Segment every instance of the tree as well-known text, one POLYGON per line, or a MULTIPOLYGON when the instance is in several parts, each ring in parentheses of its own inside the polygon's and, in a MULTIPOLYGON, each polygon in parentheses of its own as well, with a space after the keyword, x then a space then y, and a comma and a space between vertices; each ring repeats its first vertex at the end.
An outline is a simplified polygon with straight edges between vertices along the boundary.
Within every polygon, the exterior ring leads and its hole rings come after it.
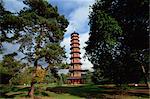
POLYGON ((23 64, 19 61, 18 61, 13 57, 17 55, 16 53, 12 53, 12 54, 5 55, 3 58, 2 62, 0 64, 0 79, 1 79, 0 83, 2 84, 6 84, 10 83, 11 78, 15 76, 20 70, 23 66, 24 68, 24 64, 23 64))
POLYGON ((35 81, 36 82, 40 83, 43 82, 46 75, 46 73, 45 69, 44 69, 40 66, 39 65, 37 69, 36 67, 35 78, 34 77, 35 81))
MULTIPOLYGON (((119 42, 119 44, 115 44, 116 48, 111 51, 111 53, 108 52, 98 57, 102 58, 97 60, 101 60, 103 59, 104 62, 98 63, 94 64, 101 70, 99 71, 103 71, 105 67, 110 66, 107 70, 110 70, 106 73, 113 75, 111 79, 116 83, 121 83, 138 82, 142 77, 142 64, 144 64, 145 71, 147 71, 146 74, 148 74, 148 61, 144 53, 148 53, 148 30, 149 32, 148 25, 148 1, 146 0, 142 1, 132 0, 124 0, 126 1, 118 0, 97 0, 95 4, 92 7, 93 12, 91 12, 90 19, 92 22, 90 20, 91 34, 89 40, 88 46, 86 48, 87 54, 89 54, 89 58, 91 59, 93 58, 97 59, 98 54, 94 56, 90 55, 93 52, 90 52, 96 49, 99 53, 103 53, 102 48, 101 46, 97 46, 97 44, 93 50, 90 50, 90 46, 95 42, 96 43, 101 43, 101 37, 99 37, 100 41, 92 39, 90 39, 93 35, 97 36, 103 32, 104 26, 101 31, 97 29, 92 28, 95 26, 93 21, 99 21, 95 19, 100 17, 99 16, 98 14, 92 15, 94 13, 98 11, 102 12, 103 13, 104 12, 109 16, 113 17, 117 22, 122 31, 122 34, 117 41, 119 42), (99 32, 99 34, 97 35, 94 34, 95 30, 99 32), (99 67, 102 63, 104 68, 100 69, 99 67)), ((103 26, 100 22, 97 26, 103 26)), ((109 31, 109 33, 114 33, 111 31, 109 31)), ((116 35, 112 35, 115 36, 116 38, 116 35)), ((109 30, 108 28, 107 31, 109 30)), ((104 35, 99 35, 102 36, 104 35)))
POLYGON ((44 83, 48 83, 46 84, 51 83, 55 83, 56 81, 56 79, 53 74, 55 73, 53 72, 52 74, 50 69, 49 68, 46 72, 45 78, 44 79, 44 83))
POLYGON ((20 30, 22 30, 24 23, 23 25, 23 21, 22 18, 19 17, 15 15, 15 14, 8 11, 7 12, 3 5, 4 4, 2 0, 0 2, 0 53, 2 53, 3 49, 2 43, 4 42, 8 42, 11 43, 16 40, 20 37, 20 30))
POLYGON ((112 61, 115 56, 112 55, 116 53, 115 51, 115 49, 116 51, 120 44, 119 41, 120 36, 121 38, 122 32, 122 31, 118 24, 118 22, 113 18, 112 18, 107 14, 103 11, 99 10, 93 8, 93 12, 90 13, 90 23, 89 21, 90 29, 90 35, 89 40, 85 43, 87 43, 87 45, 85 49, 86 50, 86 54, 91 62, 94 66, 93 69, 95 70, 93 74, 93 79, 94 83, 98 83, 103 79, 108 77, 109 78, 113 77, 112 76, 110 70, 112 61))
MULTIPOLYGON (((5 9, 4 6, 3 0, 1 0, 0 3, 0 54, 2 54, 5 49, 3 49, 3 42, 14 43, 15 43, 16 40, 19 39, 20 35, 19 33, 21 29, 22 31, 23 26, 23 23, 22 18, 20 18, 13 13, 10 12, 5 9)), ((9 54, 7 55, 3 55, 3 59, 1 63, 0 64, 0 75, 1 81, 0 83, 6 84, 10 83, 10 81, 19 71, 23 66, 26 66, 20 62, 22 61, 19 61, 14 58, 14 57, 18 54, 14 52, 14 53, 9 54)))
POLYGON ((33 67, 23 67, 25 68, 21 69, 21 71, 16 73, 15 76, 10 79, 10 83, 14 85, 22 85, 26 84, 27 85, 28 84, 29 85, 32 79, 32 75, 33 67))
POLYGON ((145 83, 147 83, 148 73, 148 66, 149 62, 144 53, 148 53, 149 51, 149 23, 148 7, 149 3, 148 0, 139 1, 135 0, 130 1, 130 0, 123 1, 121 0, 117 1, 115 0, 111 0, 108 2, 104 2, 102 5, 102 6, 106 12, 114 17, 119 23, 123 31, 124 37, 123 43, 123 47, 121 47, 126 49, 125 52, 130 54, 129 55, 128 60, 133 60, 133 64, 132 63, 129 65, 133 65, 135 63, 137 63, 136 67, 135 65, 135 70, 138 68, 140 69, 139 73, 143 72, 145 79, 145 83), (143 67, 144 71, 142 69, 143 67), (145 70, 145 74, 144 72, 145 70), (114 2, 116 3, 113 3, 114 2))
POLYGON ((25 54, 28 61, 33 63, 35 68, 35 70, 33 74, 33 78, 31 84, 31 88, 29 92, 29 96, 33 97, 34 93, 35 75, 36 70, 39 61, 47 62, 49 65, 49 67, 53 67, 56 66, 57 63, 61 63, 65 56, 64 48, 60 46, 60 42, 63 38, 64 32, 65 32, 65 28, 68 26, 68 22, 63 15, 59 15, 58 10, 57 12, 57 7, 53 8, 51 4, 48 4, 48 2, 43 0, 25 0, 24 3, 25 4, 29 6, 20 11, 19 16, 19 17, 23 19, 24 28, 23 29, 24 33, 21 34, 22 38, 17 41, 21 44, 20 49, 20 51, 25 54))
POLYGON ((88 84, 92 84, 92 79, 93 73, 91 71, 87 71, 85 75, 85 83, 88 84))
POLYGON ((61 70, 62 69, 68 69, 69 68, 69 64, 67 63, 60 63, 62 64, 58 64, 61 70))

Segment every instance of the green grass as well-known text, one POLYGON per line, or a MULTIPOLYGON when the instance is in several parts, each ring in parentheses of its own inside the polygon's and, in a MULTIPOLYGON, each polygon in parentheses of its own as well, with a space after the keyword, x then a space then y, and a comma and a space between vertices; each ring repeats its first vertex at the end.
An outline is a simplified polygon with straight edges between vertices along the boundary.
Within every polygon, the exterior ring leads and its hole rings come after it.
MULTIPOLYGON (((99 99, 134 99, 148 99, 149 97, 149 95, 147 94, 129 94, 125 92, 123 92, 117 89, 116 88, 114 85, 88 85, 76 86, 68 85, 58 86, 55 84, 36 84, 35 87, 35 97, 38 97, 40 99, 88 99, 94 99, 92 98, 99 99)), ((0 90, 0 98, 10 98, 21 99, 30 98, 27 95, 29 88, 29 86, 20 85, 16 86, 10 86, 6 85, 4 86, 0 86, 0 88, 3 90, 0 90)), ((129 88, 134 90, 134 87, 132 88, 133 87, 129 88)), ((138 89, 137 86, 136 89, 138 89)))
MULTIPOLYGON (((50 87, 46 89, 49 91, 54 92, 59 94, 64 93, 68 93, 72 95, 86 98, 102 98, 100 99, 106 98, 104 99, 109 98, 110 98, 114 99, 111 97, 119 97, 123 95, 127 97, 134 97, 138 99, 140 97, 142 97, 142 99, 146 98, 147 99, 149 98, 149 94, 145 93, 132 93, 130 92, 129 94, 128 90, 120 90, 114 86, 110 85, 111 86, 106 85, 108 86, 104 85, 86 85, 84 86, 68 86, 56 87, 52 88, 50 87)), ((145 89, 143 90, 147 90, 149 89, 145 89)), ((132 89, 131 87, 130 90, 132 89)))
MULTIPOLYGON (((51 87, 52 88, 56 87, 56 84, 43 84, 39 85, 41 84, 36 84, 35 87, 35 97, 37 97, 41 99, 42 98, 47 99, 51 98, 49 99, 81 99, 80 97, 71 95, 66 93, 64 94, 58 94, 53 92, 47 91, 46 90, 47 87, 51 87)), ((3 90, 0 90, 0 98, 14 98, 16 99, 19 98, 17 99, 21 98, 21 99, 25 98, 29 98, 27 95, 29 88, 29 86, 27 86, 21 85, 17 86, 1 85, 0 88, 1 89, 3 90)))

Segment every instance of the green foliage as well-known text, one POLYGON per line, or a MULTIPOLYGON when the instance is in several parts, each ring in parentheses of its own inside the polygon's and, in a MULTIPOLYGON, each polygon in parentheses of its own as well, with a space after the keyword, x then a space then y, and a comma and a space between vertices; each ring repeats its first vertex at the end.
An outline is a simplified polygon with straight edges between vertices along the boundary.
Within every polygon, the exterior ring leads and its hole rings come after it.
MULTIPOLYGON (((122 94, 119 89, 115 91, 114 85, 101 85, 97 86, 93 85, 75 86, 59 86, 59 87, 55 85, 51 84, 36 84, 36 86, 35 86, 37 90, 36 91, 35 97, 41 98, 41 99, 45 98, 64 99, 77 99, 92 98, 96 98, 100 99, 107 98, 105 99, 115 97, 119 99, 125 98, 126 99, 139 99, 137 98, 148 99, 150 94, 142 93, 137 92, 136 94, 135 92, 130 95, 122 94), (108 88, 109 86, 110 88, 110 89, 108 88), (138 97, 137 94, 137 93, 138 93, 138 97), (113 89, 114 87, 114 91, 113 89)), ((1 89, 0 92, 1 93, 0 98, 4 99, 9 98, 19 98, 24 99, 22 98, 27 98, 27 96, 26 94, 28 90, 28 86, 0 86, 1 89)), ((130 89, 133 90, 141 90, 141 87, 136 87, 136 89, 131 87, 130 89)), ((122 91, 125 92, 127 91, 122 91)))
POLYGON ((67 63, 61 63, 56 65, 60 65, 58 66, 62 69, 68 69, 69 68, 69 64, 67 63))
POLYGON ((106 12, 99 10, 94 11, 96 12, 91 12, 91 15, 89 16, 90 20, 89 24, 91 28, 91 30, 90 35, 95 32, 95 35, 99 36, 97 37, 94 36, 93 38, 97 38, 95 39, 99 40, 97 39, 104 40, 105 43, 111 46, 111 45, 114 46, 117 42, 119 36, 121 36, 122 32, 121 28, 118 26, 118 22, 113 18, 105 13, 106 12))
POLYGON ((67 83, 67 79, 69 75, 67 74, 62 74, 58 75, 58 72, 56 68, 52 68, 52 67, 48 69, 46 73, 46 75, 43 82, 48 84, 49 83, 56 83, 58 85, 66 84, 67 83))
POLYGON ((44 59, 42 60, 45 61, 50 64, 56 64, 61 62, 65 55, 64 48, 60 46, 60 42, 63 38, 64 33, 65 31, 65 29, 68 25, 68 21, 64 18, 65 17, 58 14, 57 8, 52 7, 47 1, 39 0, 35 1, 29 0, 25 0, 24 3, 29 6, 23 10, 20 11, 19 16, 21 18, 23 18, 25 26, 24 31, 26 32, 19 41, 20 45, 21 43, 20 51, 24 53, 24 54, 28 56, 26 57, 29 61, 33 61, 36 66, 38 62, 40 59, 44 59))
POLYGON ((56 79, 50 71, 47 71, 43 82, 48 84, 51 83, 55 83, 55 81, 56 79))
POLYGON ((88 84, 92 84, 92 80, 93 74, 91 71, 87 71, 85 75, 85 83, 88 84))
MULTIPOLYGON (((10 81, 11 84, 16 85, 30 84, 32 79, 33 75, 34 68, 32 67, 26 67, 28 68, 23 68, 20 72, 16 73, 15 76, 12 77, 10 81)), ((46 80, 45 81, 46 76, 46 72, 45 69, 39 68, 36 70, 34 81, 38 83, 44 83, 42 82, 47 83, 51 83, 49 82, 46 80)), ((49 75, 47 75, 47 76, 51 76, 49 75)))
POLYGON ((143 54, 148 52, 148 30, 149 32, 148 23, 148 1, 146 0, 142 1, 132 0, 127 0, 125 1, 121 0, 115 1, 117 0, 97 0, 95 4, 91 7, 93 9, 92 10, 89 17, 90 19, 89 26, 90 24, 90 37, 88 42, 87 40, 86 54, 94 66, 95 71, 93 77, 93 81, 94 79, 95 83, 99 83, 101 79, 109 78, 110 81, 112 81, 117 84, 136 82, 140 81, 143 77, 141 66, 143 64, 147 72, 145 73, 148 73, 148 60, 146 54, 143 54))
MULTIPOLYGON (((21 11, 16 14, 14 14, 4 9, 2 2, 0 2, 0 52, 2 52, 2 44, 3 42, 7 42, 14 43, 15 42, 20 44, 19 52, 20 51, 26 56, 22 59, 27 59, 28 61, 29 62, 34 63, 35 68, 37 66, 39 61, 43 61, 48 63, 48 64, 53 66, 51 70, 53 75, 57 80, 59 77, 56 70, 55 70, 54 66, 58 66, 55 64, 60 64, 61 62, 65 57, 64 47, 59 46, 61 41, 62 41, 65 30, 69 23, 68 22, 62 14, 61 16, 58 12, 57 7, 54 7, 46 1, 44 0, 25 0, 23 1, 28 7, 23 8, 21 11)), ((14 84, 18 84, 29 83, 30 80, 31 82, 31 76, 37 82, 41 82, 44 80, 45 74, 46 73, 41 70, 34 70, 34 72, 32 75, 29 71, 23 72, 23 71, 18 73, 20 64, 19 61, 14 60, 12 57, 4 57, 4 59, 0 65, 1 73, 1 74, 5 74, 2 76, 3 81, 8 83, 9 82, 11 78, 11 83, 14 84), (24 76, 26 75, 31 75, 29 76, 24 76), (22 79, 25 78, 24 80, 22 79)))
POLYGON ((148 22, 149 24, 148 5, 149 5, 148 0, 141 0, 143 1, 135 0, 127 0, 125 1, 121 0, 115 1, 117 0, 112 0, 108 1, 104 0, 99 0, 97 8, 104 10, 105 12, 113 17, 117 20, 123 31, 124 37, 124 44, 128 46, 133 49, 139 49, 137 50, 147 49, 148 47, 148 41, 149 27, 147 26, 149 26, 148 22))
POLYGON ((4 5, 2 0, 0 2, 0 54, 2 54, 3 50, 6 50, 4 49, 3 48, 2 43, 5 42, 11 42, 15 40, 19 39, 20 36, 19 31, 21 31, 24 25, 23 23, 23 19, 8 11, 4 8, 4 5))
POLYGON ((93 12, 91 12, 90 17, 89 15, 90 20, 89 24, 91 28, 90 29, 90 37, 88 41, 86 42, 87 44, 86 50, 86 54, 89 58, 89 59, 92 63, 94 66, 94 70, 93 81, 96 83, 100 82, 103 78, 104 77, 110 76, 109 73, 111 61, 113 60, 113 54, 115 54, 115 50, 119 47, 119 38, 121 37, 122 33, 122 31, 118 24, 118 22, 113 18, 112 18, 107 14, 103 11, 99 10, 93 10, 93 12))
POLYGON ((11 78, 10 83, 14 85, 22 85, 27 84, 25 85, 30 84, 32 78, 32 74, 33 68, 25 68, 23 69, 22 70, 22 71, 15 74, 15 76, 11 78))
POLYGON ((1 77, 1 82, 0 83, 7 84, 8 84, 10 79, 17 73, 18 73, 21 68, 24 67, 24 64, 21 64, 20 61, 15 60, 14 57, 16 54, 17 53, 15 53, 11 54, 5 55, 3 59, 0 64, 0 76, 1 74, 0 79, 1 77))
POLYGON ((60 77, 61 75, 62 84, 67 84, 67 78, 70 76, 67 74, 61 74, 60 77))

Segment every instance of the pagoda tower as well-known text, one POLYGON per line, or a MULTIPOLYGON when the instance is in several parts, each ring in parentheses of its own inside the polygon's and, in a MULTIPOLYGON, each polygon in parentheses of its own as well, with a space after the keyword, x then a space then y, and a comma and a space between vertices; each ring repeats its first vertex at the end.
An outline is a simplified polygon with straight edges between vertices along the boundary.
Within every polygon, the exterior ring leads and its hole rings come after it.
POLYGON ((71 47, 70 49, 71 51, 71 56, 70 60, 71 60, 69 71, 70 73, 70 77, 68 79, 70 84, 79 84, 83 83, 82 75, 82 71, 83 71, 81 68, 82 62, 81 64, 80 58, 81 60, 80 56, 81 52, 80 54, 80 49, 79 45, 80 47, 79 38, 79 34, 75 32, 71 34, 71 45, 70 43, 71 47))

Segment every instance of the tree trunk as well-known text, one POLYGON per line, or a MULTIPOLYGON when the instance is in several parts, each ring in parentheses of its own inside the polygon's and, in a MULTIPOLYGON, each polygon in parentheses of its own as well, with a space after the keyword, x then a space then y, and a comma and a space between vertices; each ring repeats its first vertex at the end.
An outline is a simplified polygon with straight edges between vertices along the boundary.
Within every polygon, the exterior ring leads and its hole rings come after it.
POLYGON ((32 81, 31 84, 30 91, 29 89, 28 96, 30 96, 32 99, 34 96, 34 81, 32 81))
POLYGON ((148 81, 148 77, 146 76, 146 72, 144 66, 142 64, 141 66, 144 77, 144 81, 148 88, 150 88, 150 83, 148 81))
POLYGON ((34 97, 34 87, 35 81, 35 77, 36 73, 35 75, 37 68, 37 60, 35 60, 34 65, 35 68, 34 69, 32 77, 31 85, 30 89, 28 93, 28 96, 32 98, 34 97))

